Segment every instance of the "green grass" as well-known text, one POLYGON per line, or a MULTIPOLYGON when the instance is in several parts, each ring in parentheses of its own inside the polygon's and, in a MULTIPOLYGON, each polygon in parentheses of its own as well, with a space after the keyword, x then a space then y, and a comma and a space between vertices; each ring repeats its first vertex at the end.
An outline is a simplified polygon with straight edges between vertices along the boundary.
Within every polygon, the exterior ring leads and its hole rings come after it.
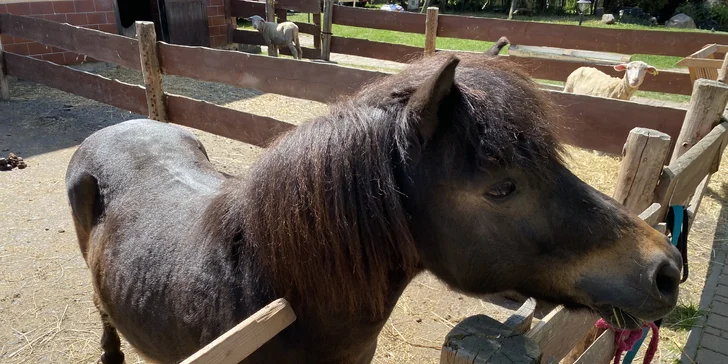
POLYGON ((706 314, 706 312, 693 303, 678 303, 674 310, 664 319, 664 327, 674 331, 687 331, 692 329, 695 325, 697 320, 706 314))
MULTIPOLYGON (((424 46, 425 38, 424 34, 417 34, 375 29, 346 26, 333 24, 332 33, 340 37, 352 38, 420 47, 424 46)), ((493 46, 493 42, 438 37, 436 45, 438 49, 456 50, 482 52, 493 46)), ((660 69, 683 68, 676 65, 681 57, 636 54, 631 59, 636 60, 641 60, 660 69)), ((595 18, 587 18, 582 25, 586 27, 608 27, 614 29, 635 29, 671 32, 675 29, 660 27, 650 27, 632 24, 616 24, 611 26, 603 24, 595 18)), ((572 15, 563 16, 548 16, 518 17, 517 20, 576 25, 579 17, 572 15)), ((636 96, 676 102, 688 102, 690 96, 641 91, 637 91, 636 96)), ((308 22, 308 14, 299 13, 295 14, 288 14, 288 20, 300 22, 308 22)), ((473 14, 461 13, 457 15, 468 15, 485 16, 495 18, 504 18, 508 15, 495 13, 481 13, 473 14)), ((239 27, 246 29, 252 29, 250 23, 239 20, 239 27)), ((554 84, 562 84, 564 82, 541 80, 539 81, 554 84)), ((371 69, 377 69, 373 67, 363 67, 357 64, 356 67, 371 69)), ((507 55, 507 46, 500 52, 507 55)))

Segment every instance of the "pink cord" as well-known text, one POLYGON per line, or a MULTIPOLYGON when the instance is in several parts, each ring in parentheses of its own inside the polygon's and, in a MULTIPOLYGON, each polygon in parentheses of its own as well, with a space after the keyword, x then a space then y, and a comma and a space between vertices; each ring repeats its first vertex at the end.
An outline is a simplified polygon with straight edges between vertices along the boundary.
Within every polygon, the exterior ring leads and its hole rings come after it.
MULTIPOLYGON (((614 364, 620 364, 622 353, 631 350, 636 342, 641 338, 643 331, 642 329, 632 330, 624 330, 617 328, 615 328, 602 319, 600 319, 595 323, 596 327, 604 329, 611 329, 615 331, 615 344, 616 350, 615 355, 614 364)), ((643 362, 643 364, 650 364, 656 353, 659 341, 659 335, 658 328, 653 322, 649 322, 644 326, 651 327, 653 334, 651 340, 646 352, 643 362)))

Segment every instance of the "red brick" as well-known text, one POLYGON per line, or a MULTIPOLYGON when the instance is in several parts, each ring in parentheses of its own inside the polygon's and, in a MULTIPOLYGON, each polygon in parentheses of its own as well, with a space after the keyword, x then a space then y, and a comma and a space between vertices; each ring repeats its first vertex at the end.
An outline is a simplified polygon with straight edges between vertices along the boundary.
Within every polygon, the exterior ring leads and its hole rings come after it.
POLYGON ((81 27, 91 29, 98 30, 99 30, 99 25, 85 25, 81 27))
POLYGON ((30 55, 36 55, 43 54, 52 53, 52 47, 41 44, 41 43, 34 42, 27 45, 28 49, 30 55))
POLYGON ((103 25, 99 25, 99 30, 110 33, 114 34, 118 34, 118 32, 117 28, 115 24, 101 24, 103 25))
POLYGON ((7 35, 0 35, 0 44, 2 44, 4 46, 16 43, 14 37, 7 35))
POLYGON ((32 14, 31 10, 30 5, 29 3, 15 3, 11 4, 7 4, 7 7, 8 13, 18 15, 30 15, 32 14))
POLYGON ((88 24, 106 24, 107 22, 106 16, 104 12, 95 12, 93 13, 87 13, 86 15, 88 19, 88 24))
POLYGON ((75 13, 71 14, 66 14, 67 19, 69 24, 76 25, 85 25, 89 24, 89 22, 86 14, 84 13, 76 14, 78 13, 75 13))
POLYGON ((74 5, 76 13, 77 12, 95 12, 96 10, 93 0, 85 0, 81 1, 74 1, 74 5))
POLYGON ((34 2, 30 3, 30 6, 32 14, 53 14, 54 12, 53 6, 52 2, 46 1, 42 2, 34 2))
POLYGON ((27 44, 23 43, 24 44, 14 44, 8 45, 3 47, 5 51, 22 55, 27 55, 29 54, 27 44))
POLYGON ((209 46, 213 47, 222 45, 226 44, 227 40, 227 36, 225 35, 217 35, 211 37, 211 45, 209 46))
POLYGON ((210 3, 211 6, 224 6, 224 4, 223 0, 211 0, 210 3))
POLYGON ((96 11, 114 11, 113 4, 113 0, 94 0, 95 6, 96 11))
POLYGON ((75 12, 75 8, 73 2, 74 1, 56 1, 52 3, 54 8, 54 12, 57 13, 73 13, 75 12))
POLYGON ((105 12, 107 23, 114 24, 115 26, 116 22, 116 17, 115 12, 111 11, 112 12, 105 12))
POLYGON ((53 62, 59 64, 65 64, 64 54, 62 53, 54 53, 50 54, 45 54, 41 56, 42 59, 48 61, 53 62))
POLYGON ((224 25, 225 23, 225 17, 223 16, 212 16, 214 17, 209 17, 208 20, 209 26, 217 26, 224 25))
POLYGON ((66 23, 67 21, 66 14, 52 14, 48 15, 44 15, 44 19, 51 21, 62 23, 66 23))
POLYGON ((3 14, 8 13, 7 7, 6 4, 0 4, 0 14, 3 14))

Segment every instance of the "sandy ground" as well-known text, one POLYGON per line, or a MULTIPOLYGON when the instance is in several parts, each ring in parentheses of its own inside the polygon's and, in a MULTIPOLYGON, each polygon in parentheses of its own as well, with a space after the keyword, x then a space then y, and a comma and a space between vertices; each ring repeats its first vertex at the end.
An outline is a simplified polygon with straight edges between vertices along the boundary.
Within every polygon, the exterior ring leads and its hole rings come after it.
MULTIPOLYGON (((3 155, 12 152, 26 158, 28 169, 0 173, 0 302, 0 363, 92 363, 99 358, 100 321, 91 300, 91 289, 88 272, 78 250, 64 190, 65 169, 75 148, 85 137, 102 128, 138 116, 122 110, 32 83, 13 80, 11 84, 11 101, 0 103, 0 151, 3 155)), ((438 363, 440 345, 447 332, 459 321, 474 314, 486 314, 503 321, 510 314, 509 310, 481 299, 468 297, 449 289, 429 274, 422 274, 408 287, 381 335, 374 363, 438 363)), ((165 91, 198 98, 235 108, 295 123, 326 112, 328 108, 323 104, 175 77, 166 77, 165 91)), ((726 216, 722 208, 728 187, 724 166, 712 180, 691 240, 691 279, 684 287, 680 303, 687 306, 698 303, 715 234, 726 237, 725 231, 715 231, 718 220, 725 230, 726 216)), ((214 164, 223 171, 241 175, 260 154, 260 148, 191 129, 202 140, 214 164)), ((584 180, 608 194, 612 192, 618 167, 617 158, 596 156, 590 152, 571 148, 571 167, 584 180)), ((678 356, 688 331, 667 329, 658 356, 659 362, 670 363, 678 356)), ((141 83, 138 73, 114 67, 97 68, 96 72, 124 81, 141 83)), ((144 362, 124 342, 127 363, 144 362)))

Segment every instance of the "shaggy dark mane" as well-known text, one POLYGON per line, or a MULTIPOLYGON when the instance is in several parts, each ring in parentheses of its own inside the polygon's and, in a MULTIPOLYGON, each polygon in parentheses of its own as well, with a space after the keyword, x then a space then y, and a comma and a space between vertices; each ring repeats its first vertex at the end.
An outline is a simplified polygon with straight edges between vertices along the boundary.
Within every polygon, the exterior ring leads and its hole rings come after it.
MULTIPOLYGON (((374 318, 386 314, 391 289, 388 285, 392 275, 414 276, 420 269, 419 257, 410 233, 394 171, 406 160, 407 143, 413 132, 413 119, 404 111, 407 101, 417 87, 438 68, 446 55, 437 55, 416 62, 399 74, 376 81, 364 87, 357 96, 331 106, 330 114, 299 126, 279 139, 257 161, 243 187, 232 181, 225 193, 217 198, 206 214, 210 225, 207 231, 237 244, 246 252, 255 251, 265 272, 270 272, 276 296, 284 296, 296 304, 314 308, 339 307, 343 310, 370 312, 374 318)), ((561 150, 550 129, 551 107, 527 76, 505 62, 480 55, 457 55, 462 59, 456 74, 456 89, 446 100, 440 114, 441 122, 454 123, 474 156, 483 162, 517 166, 535 173, 546 172, 549 164, 560 161, 561 150)))

